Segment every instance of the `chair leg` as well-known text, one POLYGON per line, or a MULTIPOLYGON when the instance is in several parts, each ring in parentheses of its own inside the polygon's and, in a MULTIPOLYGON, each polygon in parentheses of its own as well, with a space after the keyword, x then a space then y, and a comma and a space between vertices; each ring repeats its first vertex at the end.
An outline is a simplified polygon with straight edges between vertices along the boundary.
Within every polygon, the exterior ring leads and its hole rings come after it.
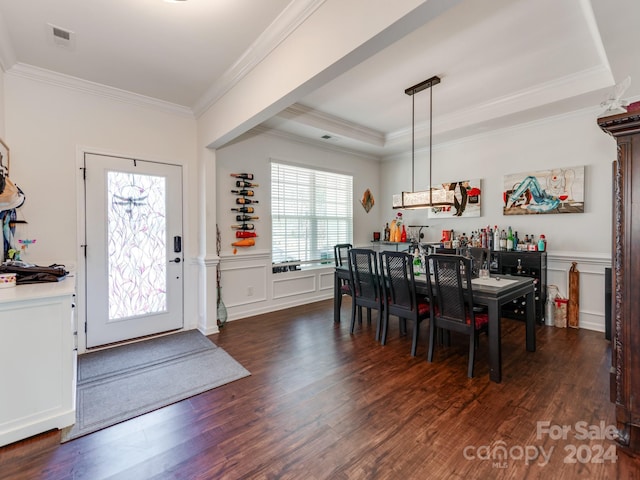
POLYGON ((353 334, 354 332, 356 316, 356 310, 357 308, 355 298, 352 298, 351 318, 350 329, 350 333, 353 334))
POLYGON ((406 319, 404 318, 399 318, 400 331, 401 335, 406 335, 407 331, 406 323, 406 319))
POLYGON ((468 376, 469 378, 473 378, 475 358, 476 336, 471 334, 470 339, 469 355, 468 376))
POLYGON ((376 329, 376 338, 375 336, 376 341, 380 341, 381 339, 381 332, 384 315, 384 310, 380 309, 382 310, 378 310, 378 317, 376 329))
POLYGON ((382 330, 382 336, 380 340, 382 346, 386 344, 387 334, 389 319, 389 314, 388 310, 385 310, 384 313, 383 317, 382 330))
POLYGON ((411 352, 411 356, 414 357, 416 356, 419 333, 420 322, 416 319, 415 319, 413 323, 414 323, 413 333, 412 344, 411 352))
POLYGON ((370 325, 371 325, 372 316, 371 312, 371 308, 367 308, 367 324, 370 325))
POLYGON ((431 321, 429 327, 429 344, 427 358, 428 362, 432 362, 433 360, 434 345, 435 341, 436 328, 433 321, 431 321))

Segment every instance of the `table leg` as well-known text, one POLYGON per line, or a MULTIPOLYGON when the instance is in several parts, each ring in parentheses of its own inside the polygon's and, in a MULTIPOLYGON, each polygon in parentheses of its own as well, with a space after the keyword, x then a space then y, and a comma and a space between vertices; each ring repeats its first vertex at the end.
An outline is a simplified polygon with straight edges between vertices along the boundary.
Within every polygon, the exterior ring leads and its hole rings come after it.
POLYGON ((334 323, 340 323, 340 310, 341 296, 340 285, 341 281, 338 275, 337 270, 334 274, 334 323))
POLYGON ((526 295, 527 308, 526 309, 527 313, 526 324, 526 347, 527 351, 534 352, 536 349, 536 335, 535 328, 536 330, 535 313, 535 305, 534 292, 532 291, 526 295))
POLYGON ((488 308, 488 315, 489 319, 488 328, 489 351, 490 363, 490 380, 500 384, 501 380, 501 324, 500 311, 497 300, 489 303, 488 308))

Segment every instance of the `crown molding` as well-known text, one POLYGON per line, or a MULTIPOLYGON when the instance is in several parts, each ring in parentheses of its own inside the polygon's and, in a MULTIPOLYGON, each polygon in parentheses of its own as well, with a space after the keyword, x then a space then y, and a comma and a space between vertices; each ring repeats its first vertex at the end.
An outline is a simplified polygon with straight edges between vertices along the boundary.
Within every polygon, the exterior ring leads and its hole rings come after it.
POLYGON ((194 117, 193 111, 186 107, 153 98, 71 76, 63 74, 21 63, 15 63, 6 73, 13 76, 27 79, 54 86, 126 103, 192 118, 194 117))
POLYGON ((262 61, 327 0, 293 0, 273 22, 244 53, 200 98, 192 108, 196 116, 201 115, 232 88, 262 61))

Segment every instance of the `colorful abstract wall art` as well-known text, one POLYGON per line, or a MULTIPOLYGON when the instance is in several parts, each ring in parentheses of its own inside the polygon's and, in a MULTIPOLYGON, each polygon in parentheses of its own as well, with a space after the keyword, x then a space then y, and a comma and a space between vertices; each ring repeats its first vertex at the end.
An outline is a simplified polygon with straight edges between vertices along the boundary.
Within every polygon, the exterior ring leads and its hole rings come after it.
POLYGON ((507 175, 504 176, 503 201, 503 215, 551 214, 564 213, 584 213, 584 166, 578 166, 507 175))
POLYGON ((472 180, 465 180, 447 183, 443 183, 439 188, 454 192, 454 204, 450 206, 434 207, 430 208, 428 212, 428 216, 435 219, 440 218, 473 217, 479 217, 481 214, 481 182, 479 178, 472 180))

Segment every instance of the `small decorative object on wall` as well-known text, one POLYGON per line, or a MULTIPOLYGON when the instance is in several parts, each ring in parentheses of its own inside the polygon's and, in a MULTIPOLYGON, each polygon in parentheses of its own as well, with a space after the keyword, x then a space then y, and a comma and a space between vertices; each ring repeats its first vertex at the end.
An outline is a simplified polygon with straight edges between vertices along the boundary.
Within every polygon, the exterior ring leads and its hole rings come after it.
POLYGON ((503 215, 531 214, 574 213, 584 213, 584 166, 562 168, 508 175, 504 176, 503 205, 503 215))
POLYGON ((472 180, 465 180, 447 183, 443 183, 440 188, 447 191, 454 191, 454 196, 453 205, 441 206, 430 208, 428 212, 429 218, 444 218, 467 217, 477 217, 481 216, 481 179, 474 179, 472 180))
POLYGON ((236 241, 232 243, 233 248, 233 253, 237 254, 237 247, 248 247, 255 246, 255 238, 256 236, 254 223, 246 223, 260 218, 254 215, 255 209, 253 205, 259 203, 254 197, 255 193, 253 189, 259 186, 257 183, 253 183, 254 177, 253 173, 231 173, 230 176, 237 178, 235 185, 236 189, 232 189, 231 193, 237 196, 235 200, 236 207, 231 209, 236 214, 235 221, 242 223, 231 225, 235 232, 236 241))
POLYGON ((9 149, 7 145, 0 138, 0 194, 3 192, 6 184, 6 179, 9 175, 9 159, 10 161, 9 153, 9 149))
POLYGON ((361 203, 366 212, 369 213, 369 212, 374 205, 375 201, 373 196, 369 189, 367 189, 364 193, 362 198, 361 203))
POLYGON ((2 139, 0 139, 0 169, 4 175, 9 175, 10 160, 9 153, 9 149, 2 139))
MULTIPOLYGON (((225 304, 222 300, 221 291, 221 272, 219 264, 216 269, 216 276, 217 298, 217 323, 218 327, 222 328, 225 324, 228 316, 225 304)), ((221 249, 221 233, 217 223, 216 226, 216 249, 218 257, 220 257, 221 249)))

